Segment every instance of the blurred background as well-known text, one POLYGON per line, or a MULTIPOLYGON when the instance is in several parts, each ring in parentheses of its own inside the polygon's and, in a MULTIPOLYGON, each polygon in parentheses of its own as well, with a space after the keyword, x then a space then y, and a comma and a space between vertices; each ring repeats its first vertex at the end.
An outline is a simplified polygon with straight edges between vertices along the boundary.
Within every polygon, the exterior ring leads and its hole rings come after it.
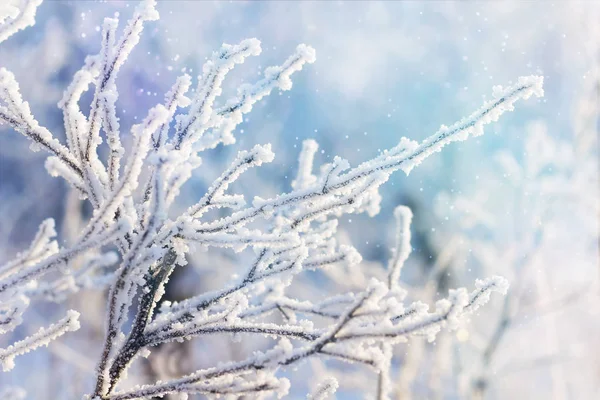
MULTIPOLYGON (((492 94, 493 85, 508 85, 522 75, 544 75, 545 97, 518 103, 515 110, 488 127, 484 136, 450 146, 429 159, 407 176, 396 174, 382 189, 382 210, 374 219, 362 214, 342 219, 343 241, 354 244, 365 258, 360 270, 336 271, 307 276, 296 288, 305 295, 326 291, 332 293, 350 291, 371 276, 379 276, 389 257, 394 235, 393 208, 400 203, 413 208, 413 252, 402 276, 413 297, 432 303, 454 286, 470 286, 475 279, 496 274, 508 277, 512 286, 506 300, 498 297, 466 326, 429 344, 418 340, 397 346, 394 361, 394 394, 398 399, 600 399, 599 205, 598 148, 600 93, 600 3, 592 1, 571 2, 333 1, 193 1, 159 0, 160 21, 147 24, 142 39, 118 77, 121 126, 130 126, 162 98, 177 76, 184 72, 197 76, 204 61, 224 42, 234 44, 249 36, 261 39, 263 52, 232 72, 225 85, 225 94, 233 92, 241 83, 257 81, 266 67, 282 63, 301 42, 315 47, 318 61, 293 76, 294 88, 258 103, 236 133, 237 143, 205 153, 203 165, 183 190, 181 208, 199 198, 237 152, 257 144, 272 143, 276 161, 246 174, 234 187, 237 192, 265 197, 289 190, 302 140, 313 137, 320 145, 319 161, 325 162, 337 154, 355 165, 396 144, 403 135, 417 141, 473 112, 492 94)), ((45 1, 38 10, 35 26, 16 34, 0 46, 0 64, 14 72, 37 120, 63 139, 62 115, 56 105, 86 55, 99 51, 102 19, 118 13, 123 21, 131 14, 135 1, 45 1)), ((48 176, 43 165, 46 154, 30 152, 23 136, 0 126, 0 262, 8 259, 28 244, 43 218, 56 218, 61 242, 66 243, 75 236, 81 219, 89 218, 89 209, 73 195, 62 181, 48 176)), ((67 306, 82 310, 83 329, 42 350, 22 357, 13 372, 0 374, 0 386, 18 384, 28 389, 28 399, 77 399, 89 389, 103 331, 105 292, 79 293, 67 306)), ((245 343, 215 338, 158 349, 156 357, 143 362, 129 380, 135 384, 178 375, 245 353, 245 343)), ((190 264, 171 280, 166 296, 175 300, 216 287, 235 271, 239 256, 215 251, 190 257, 190 264)), ((313 360, 288 373, 294 385, 289 398, 303 398, 315 375, 332 374, 340 378, 339 398, 360 398, 358 387, 374 395, 376 375, 353 366, 313 360)), ((29 322, 14 333, 16 337, 60 316, 66 306, 41 303, 28 312, 29 322)))

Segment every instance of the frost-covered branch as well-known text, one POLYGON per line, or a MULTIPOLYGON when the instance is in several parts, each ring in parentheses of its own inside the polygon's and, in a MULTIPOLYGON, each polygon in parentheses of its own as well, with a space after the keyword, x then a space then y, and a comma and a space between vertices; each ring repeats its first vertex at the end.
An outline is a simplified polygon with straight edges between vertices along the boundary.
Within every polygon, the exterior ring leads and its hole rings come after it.
POLYGON ((41 298, 49 301, 58 302, 65 300, 71 294, 84 289, 100 289, 109 285, 114 277, 113 273, 106 273, 105 269, 114 266, 118 261, 118 257, 116 253, 112 252, 107 252, 89 257, 81 267, 62 277, 48 282, 41 282, 34 288, 27 292, 27 295, 34 298, 41 298))
POLYGON ((0 349, 0 362, 4 371, 11 370, 14 366, 14 357, 24 354, 40 346, 47 346, 53 340, 61 336, 67 332, 79 330, 80 325, 78 319, 80 314, 74 310, 69 310, 66 317, 60 320, 46 328, 43 328, 34 334, 20 341, 19 341, 4 349, 0 349))
POLYGON ((31 113, 28 103, 22 99, 18 84, 13 74, 4 68, 0 68, 0 100, 4 101, 4 106, 0 105, 0 123, 5 123, 28 138, 32 141, 31 150, 36 151, 42 148, 52 154, 76 175, 81 177, 82 171, 78 162, 68 149, 61 144, 47 129, 39 125, 31 113))
POLYGON ((18 270, 30 266, 50 256, 58 251, 58 243, 53 239, 56 235, 54 219, 47 219, 41 224, 35 237, 29 247, 25 252, 19 254, 12 260, 1 266, 0 267, 0 280, 18 270))
POLYGON ((28 298, 24 296, 19 296, 15 299, 10 299, 12 300, 4 302, 0 306, 0 335, 12 331, 23 322, 23 314, 28 307, 30 302, 28 298))
POLYGON ((313 392, 307 396, 307 399, 314 400, 325 400, 329 398, 334 395, 339 385, 335 378, 327 378, 317 386, 313 392))
MULTIPOLYGON (((290 192, 265 199, 257 197, 248 205, 242 195, 229 192, 248 169, 270 163, 274 158, 270 144, 258 145, 247 151, 240 151, 229 165, 183 213, 174 212, 180 189, 202 162, 201 153, 221 144, 233 144, 234 131, 255 104, 275 90, 290 90, 291 75, 315 60, 315 50, 302 44, 279 66, 268 67, 259 82, 240 86, 235 97, 219 102, 227 72, 261 51, 259 40, 247 39, 234 46, 225 44, 205 62, 194 93, 187 98, 193 79, 186 74, 176 79, 160 104, 151 108, 142 122, 125 128, 117 116, 117 75, 138 42, 146 22, 158 19, 155 0, 144 0, 135 9, 119 35, 117 18, 105 18, 98 54, 88 57, 59 102, 63 114, 67 145, 62 144, 35 120, 11 72, 0 69, 0 119, 52 153, 45 166, 52 175, 63 177, 90 202, 93 212, 74 244, 58 249, 52 224, 45 222, 28 250, 0 268, 0 293, 59 300, 74 291, 91 286, 109 286, 104 336, 90 398, 121 400, 181 393, 237 396, 260 393, 288 394, 289 380, 277 376, 280 370, 312 357, 329 357, 382 371, 389 370, 393 345, 421 335, 432 340, 443 327, 453 329, 490 298, 490 292, 505 292, 507 285, 501 277, 476 282, 476 291, 454 290, 430 312, 427 304, 405 301, 406 293, 398 285, 402 266, 410 255, 410 209, 399 206, 395 212, 398 225, 395 249, 383 281, 362 282, 358 289, 326 297, 317 302, 292 297, 286 290, 305 271, 319 272, 361 265, 361 256, 353 247, 337 243, 338 219, 345 214, 378 214, 381 197, 378 190, 396 170, 408 173, 426 158, 451 143, 482 134, 483 126, 495 120, 518 100, 542 95, 542 77, 524 77, 508 88, 495 88, 493 98, 468 117, 441 129, 420 143, 402 137, 396 146, 354 167, 338 156, 315 171, 316 141, 304 141, 297 173, 290 192), (262 352, 168 381, 127 389, 120 388, 135 361, 164 343, 231 334, 241 337, 263 336, 280 341, 262 352), (241 272, 222 285, 177 302, 163 301, 166 286, 173 271, 186 265, 193 248, 212 249, 254 250, 255 254, 241 272), (60 268, 74 266, 66 276, 28 287, 31 281, 42 279, 60 268), (93 89, 89 113, 79 108, 84 92, 93 89), (98 148, 104 139, 109 147, 104 160, 98 148), (131 149, 125 152, 122 139, 131 136, 131 149), (117 249, 118 256, 105 247, 117 249)), ((75 314, 69 313, 66 319, 3 351, 0 356, 9 365, 13 357, 77 326, 75 314)), ((12 330, 30 300, 17 297, 0 308, 0 329, 12 330)), ((335 380, 328 380, 311 396, 321 400, 337 388, 335 380)), ((380 387, 381 399, 388 393, 385 373, 380 387)))
POLYGON ((35 24, 35 15, 38 7, 39 7, 43 0, 23 0, 19 5, 17 1, 6 0, 3 4, 0 4, 0 43, 1 43, 17 32, 35 24))
POLYGON ((30 281, 38 278, 56 269, 67 266, 70 261, 75 257, 91 249, 97 248, 107 244, 113 243, 123 234, 123 230, 127 229, 128 225, 121 223, 110 228, 96 235, 89 237, 85 240, 71 247, 59 250, 34 264, 25 266, 17 271, 13 271, 0 279, 0 295, 9 289, 13 289, 30 281))
MULTIPOLYGON (((395 324, 391 323, 392 316, 398 313, 400 304, 387 297, 388 291, 382 283, 374 281, 368 290, 355 296, 351 304, 347 305, 331 327, 323 331, 310 331, 306 327, 291 325, 287 327, 273 324, 255 324, 228 322, 190 330, 185 326, 178 327, 170 333, 154 337, 155 343, 148 343, 153 345, 174 339, 172 335, 178 333, 192 336, 219 333, 256 334, 302 340, 310 344, 296 347, 286 340, 266 353, 252 357, 243 362, 230 364, 210 370, 200 371, 187 377, 170 382, 159 383, 131 391, 108 396, 109 399, 133 399, 151 395, 156 396, 175 392, 194 393, 194 385, 198 382, 211 385, 212 381, 219 382, 226 378, 230 381, 235 379, 241 371, 264 370, 269 366, 275 369, 288 366, 306 358, 320 354, 334 357, 346 361, 363 363, 377 369, 381 367, 384 355, 378 348, 379 341, 384 340, 398 341, 411 335, 426 335, 432 338, 442 326, 456 326, 459 319, 466 311, 465 307, 469 302, 469 296, 464 289, 451 292, 450 299, 439 301, 435 313, 428 313, 425 307, 407 321, 404 320, 395 324), (388 310, 387 318, 379 313, 380 306, 388 310)), ((483 285, 470 296, 472 298, 483 292, 493 291, 494 285, 483 285)), ((226 393, 235 393, 232 389, 226 393)))
POLYGON ((255 200, 253 206, 213 222, 197 224, 197 231, 207 233, 228 230, 244 225, 263 215, 267 215, 282 208, 308 201, 314 203, 320 200, 347 194, 357 187, 364 184, 367 178, 374 178, 370 184, 366 185, 361 193, 370 194, 369 190, 375 189, 389 178, 390 174, 401 169, 407 174, 417 165, 430 155, 441 150, 444 146, 452 142, 465 140, 471 135, 477 136, 483 133, 483 126, 498 119, 503 112, 512 110, 514 102, 520 99, 527 99, 533 94, 539 97, 543 95, 541 77, 532 76, 519 78, 518 84, 504 89, 496 87, 494 93, 494 100, 488 101, 476 112, 449 127, 444 126, 432 136, 419 143, 402 138, 398 146, 369 161, 363 163, 345 173, 339 173, 349 168, 347 162, 340 160, 336 171, 321 178, 322 182, 312 185, 308 189, 298 190, 266 200, 255 200))

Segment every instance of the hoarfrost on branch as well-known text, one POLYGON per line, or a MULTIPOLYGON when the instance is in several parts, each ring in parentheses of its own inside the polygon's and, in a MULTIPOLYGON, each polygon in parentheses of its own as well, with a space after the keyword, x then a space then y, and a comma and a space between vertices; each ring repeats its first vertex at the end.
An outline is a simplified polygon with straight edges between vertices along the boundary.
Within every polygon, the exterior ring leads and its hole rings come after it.
MULTIPOLYGON (((493 97, 472 114, 418 142, 402 137, 396 146, 355 167, 338 156, 315 172, 316 141, 304 141, 291 191, 267 199, 257 198, 247 203, 242 195, 229 193, 230 185, 250 169, 273 161, 270 143, 241 151, 198 201, 180 215, 173 215, 172 206, 182 186, 201 165, 201 152, 235 142, 234 131, 256 102, 273 92, 292 89, 291 76, 315 60, 315 49, 301 43, 283 64, 265 69, 263 78, 252 84, 241 85, 235 96, 217 103, 225 76, 245 59, 261 53, 260 41, 251 38, 234 45, 223 45, 204 65, 191 94, 192 76, 178 77, 163 102, 150 109, 143 121, 129 128, 133 143, 127 152, 121 142, 123 129, 117 116, 117 75, 138 42, 147 22, 159 19, 154 0, 142 1, 119 33, 117 18, 104 19, 100 52, 87 58, 58 105, 63 113, 67 143, 62 143, 35 119, 12 72, 0 68, 0 121, 30 139, 32 151, 43 150, 49 153, 46 166, 50 175, 63 177, 82 198, 87 198, 95 211, 74 244, 62 248, 55 240, 54 221, 44 221, 29 248, 0 267, 0 333, 9 332, 19 324, 31 299, 60 300, 82 288, 106 285, 109 291, 103 346, 89 398, 123 400, 178 393, 195 393, 233 395, 272 393, 285 396, 291 383, 278 375, 279 370, 313 356, 328 357, 365 365, 380 372, 379 398, 388 398, 386 385, 392 346, 416 335, 433 339, 442 328, 456 329, 465 315, 470 314, 487 301, 491 292, 507 293, 508 283, 498 276, 475 282, 475 290, 452 289, 446 299, 438 301, 432 311, 426 304, 405 302, 406 292, 398 283, 402 266, 410 254, 410 209, 402 206, 395 210, 399 230, 386 282, 370 279, 360 291, 333 296, 316 303, 286 296, 286 288, 302 271, 362 262, 355 248, 336 244, 337 221, 343 214, 379 212, 379 188, 398 169, 408 173, 425 159, 450 143, 483 134, 483 126, 496 120, 519 100, 543 95, 541 76, 520 77, 514 85, 494 88, 493 97), (133 361, 159 344, 214 334, 265 335, 277 342, 269 349, 235 362, 226 362, 174 380, 127 388, 119 386, 133 361), (241 274, 222 287, 178 302, 157 304, 174 269, 186 264, 186 255, 195 247, 228 247, 238 252, 251 247, 256 254, 253 263, 238 266, 241 274), (78 103, 87 90, 94 90, 89 113, 84 115, 78 103), (283 323, 267 322, 267 315, 280 311, 286 318, 283 323), (325 328, 316 328, 311 321, 315 316, 329 321, 325 328), (100 157, 98 147, 105 139, 109 150, 105 160, 100 157), (83 267, 69 271, 74 261, 84 258, 83 267), (225 216, 210 217, 214 208, 226 211, 225 216), (42 280, 59 270, 65 274, 47 281, 42 280), (138 305, 129 320, 131 304, 138 305), (259 220, 262 228, 249 228, 259 220)), ((79 328, 78 313, 70 310, 65 318, 0 351, 3 369, 11 369, 15 357, 79 328)), ((0 41, 33 22, 37 1, 31 0, 22 8, 0 7, 0 41)), ((317 385, 309 398, 323 399, 337 390, 337 381, 329 378, 317 385)))

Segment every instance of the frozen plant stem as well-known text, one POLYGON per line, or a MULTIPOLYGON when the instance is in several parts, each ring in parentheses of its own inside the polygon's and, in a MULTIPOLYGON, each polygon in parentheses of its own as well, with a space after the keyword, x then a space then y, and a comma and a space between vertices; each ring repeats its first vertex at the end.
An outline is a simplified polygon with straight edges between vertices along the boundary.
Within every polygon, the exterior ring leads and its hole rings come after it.
MULTIPOLYGON (((220 47, 204 65, 193 96, 187 96, 193 78, 185 74, 177 79, 163 102, 150 109, 143 121, 124 132, 117 116, 117 74, 139 41, 146 22, 158 19, 155 0, 141 1, 119 34, 117 18, 105 18, 99 54, 88 57, 61 99, 67 142, 65 146, 34 119, 27 103, 21 97, 15 77, 8 71, 0 68, 0 121, 32 140, 34 150, 39 148, 51 153, 46 166, 51 175, 62 177, 89 202, 95 211, 73 246, 61 248, 43 231, 27 252, 0 268, 0 297, 12 293, 27 295, 26 284, 69 266, 76 257, 90 257, 83 271, 70 281, 50 282, 40 291, 57 298, 86 285, 85 277, 109 284, 104 340, 93 386, 88 398, 121 400, 180 393, 239 396, 260 393, 274 393, 281 397, 288 393, 289 381, 278 376, 279 370, 310 357, 325 357, 358 363, 381 372, 378 399, 389 398, 388 378, 393 345, 418 335, 433 339, 442 328, 455 329, 464 317, 488 301, 491 292, 507 293, 507 282, 498 276, 477 282, 471 294, 464 288, 450 291, 448 298, 437 302, 433 310, 421 302, 405 303, 405 293, 398 283, 402 267, 409 256, 411 211, 406 207, 396 208, 398 234, 386 281, 367 281, 355 292, 327 297, 317 303, 289 298, 286 288, 303 271, 359 264, 362 258, 354 248, 336 243, 337 222, 342 215, 365 212, 373 216, 379 209, 379 188, 398 169, 408 173, 426 158, 450 143, 483 134, 483 126, 496 120, 518 100, 543 95, 541 76, 523 77, 507 88, 495 87, 492 99, 467 117, 448 127, 444 126, 420 143, 401 137, 397 146, 355 167, 338 157, 313 173, 317 142, 305 141, 299 159, 299 171, 290 191, 267 199, 255 198, 248 206, 242 195, 229 193, 230 186, 248 170, 273 161, 270 143, 239 152, 228 168, 209 187, 199 201, 175 217, 171 209, 182 186, 201 164, 200 154, 219 145, 235 143, 234 131, 254 104, 272 92, 292 89, 291 75, 315 60, 315 50, 302 44, 281 65, 265 68, 262 80, 240 86, 236 95, 215 107, 228 72, 262 50, 256 38, 220 47), (174 380, 126 389, 118 387, 137 356, 148 354, 154 345, 212 335, 233 334, 243 336, 262 335, 277 339, 277 345, 237 362, 223 363, 174 380), (164 302, 157 307, 172 271, 187 263, 186 256, 194 245, 207 248, 253 249, 256 255, 240 278, 234 278, 220 288, 174 303, 164 302), (94 90, 88 117, 79 107, 80 98, 93 86, 94 90), (319 330, 297 316, 326 318, 329 324, 319 330), (103 161, 97 152, 104 134, 110 151, 103 161), (132 136, 132 149, 126 154, 120 140, 122 134, 132 136), (284 323, 269 322, 268 317, 274 311, 285 315, 284 323), (101 250, 108 245, 119 249, 119 257, 109 257, 101 250), (115 269, 101 272, 108 259, 119 263, 115 269), (249 229, 250 223, 261 219, 262 229, 249 229), (216 217, 209 217, 208 210, 222 210, 216 217), (132 304, 137 304, 132 320, 128 321, 132 304), (138 182, 146 170, 148 179, 139 186, 138 182)), ((75 327, 72 311, 67 319, 6 351, 3 361, 75 327)), ((312 395, 320 400, 337 388, 337 382, 328 379, 312 395)), ((23 298, 9 307, 6 316, 18 315, 28 302, 23 298)))

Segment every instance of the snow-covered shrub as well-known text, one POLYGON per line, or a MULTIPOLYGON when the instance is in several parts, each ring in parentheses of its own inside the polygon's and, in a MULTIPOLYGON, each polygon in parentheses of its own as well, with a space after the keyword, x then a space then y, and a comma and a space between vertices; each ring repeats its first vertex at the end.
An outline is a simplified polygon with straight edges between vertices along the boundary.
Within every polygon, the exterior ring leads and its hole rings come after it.
MULTIPOLYGON (((507 293, 508 281, 498 276, 476 281, 474 290, 452 289, 447 299, 439 300, 431 312, 425 303, 404 301, 407 293, 398 283, 402 266, 410 254, 410 209, 401 206, 394 211, 398 222, 397 244, 385 280, 367 279, 359 290, 326 297, 317 302, 290 297, 285 292, 298 274, 341 264, 357 265, 362 259, 354 248, 336 243, 336 228, 341 215, 357 213, 377 214, 380 210, 378 189, 398 169, 408 173, 426 158, 451 143, 483 134, 483 126, 497 120, 504 111, 511 111, 516 100, 543 95, 541 76, 522 77, 511 87, 494 87, 492 99, 466 118, 442 128, 420 143, 401 137, 398 145, 355 167, 339 157, 315 170, 314 159, 318 146, 312 139, 304 142, 292 191, 269 198, 254 198, 248 205, 242 195, 228 193, 231 185, 250 169, 272 161, 274 156, 269 143, 241 151, 198 201, 180 214, 173 209, 181 188, 202 165, 201 153, 236 142, 233 133, 254 104, 275 90, 291 90, 291 75, 315 60, 315 50, 303 44, 279 66, 266 68, 262 80, 240 86, 236 95, 217 104, 226 75, 246 58, 262 52, 257 39, 247 39, 236 45, 223 45, 205 64, 192 92, 192 77, 183 74, 175 82, 162 103, 152 108, 143 120, 125 131, 117 116, 117 74, 140 39, 145 23, 159 18, 154 0, 145 0, 139 5, 119 35, 117 18, 106 18, 102 26, 102 41, 99 53, 88 57, 59 102, 64 118, 66 145, 34 118, 12 72, 0 68, 0 121, 31 140, 31 149, 49 151, 46 167, 51 176, 61 176, 95 210, 73 245, 61 247, 54 240, 53 221, 44 221, 30 248, 0 268, 1 320, 9 331, 18 325, 31 298, 59 300, 84 287, 109 287, 105 335, 89 398, 123 400, 182 393, 200 393, 210 395, 287 394, 291 383, 279 372, 310 357, 329 357, 370 367, 381 373, 378 398, 389 398, 388 376, 392 346, 413 336, 425 336, 432 341, 441 328, 456 329, 465 315, 472 313, 489 299, 491 292, 507 293), (277 340, 267 350, 246 355, 240 360, 222 359, 219 364, 176 379, 131 387, 121 387, 129 368, 138 356, 147 357, 156 345, 208 335, 232 335, 240 337, 263 335, 277 340), (186 265, 189 252, 225 247, 237 251, 254 250, 252 263, 237 266, 240 273, 221 287, 177 302, 162 301, 167 282, 175 269, 186 265), (89 114, 84 114, 79 103, 90 87, 94 87, 89 114), (283 322, 268 318, 272 313, 282 313, 283 322)), ((5 369, 13 366, 13 358, 79 326, 76 311, 70 311, 64 319, 34 335, 0 351, 5 369)), ((337 383, 329 378, 316 386, 311 398, 323 398, 336 390, 337 383)), ((34 13, 27 8, 21 13, 8 6, 4 25, 34 13)))

